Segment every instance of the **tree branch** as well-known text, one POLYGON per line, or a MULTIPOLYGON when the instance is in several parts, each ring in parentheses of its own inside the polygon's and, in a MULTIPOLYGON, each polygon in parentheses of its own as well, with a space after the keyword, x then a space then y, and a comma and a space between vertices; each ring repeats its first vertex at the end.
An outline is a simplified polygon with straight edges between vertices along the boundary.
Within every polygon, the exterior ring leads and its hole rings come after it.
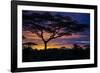
POLYGON ((62 37, 64 35, 59 35, 55 37, 54 36, 48 39, 47 42, 53 39, 55 39, 59 37, 62 37))
POLYGON ((44 42, 45 42, 45 40, 43 36, 43 30, 41 30, 41 37, 44 42))

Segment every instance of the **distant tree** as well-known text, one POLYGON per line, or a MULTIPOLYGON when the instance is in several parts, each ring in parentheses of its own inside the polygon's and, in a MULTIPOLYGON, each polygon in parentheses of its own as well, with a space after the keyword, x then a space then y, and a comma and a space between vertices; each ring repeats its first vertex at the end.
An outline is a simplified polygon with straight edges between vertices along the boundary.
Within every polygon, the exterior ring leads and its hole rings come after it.
POLYGON ((46 51, 48 42, 54 39, 64 36, 68 36, 73 34, 74 33, 80 32, 85 30, 86 27, 87 29, 87 25, 83 24, 79 24, 77 21, 72 19, 71 17, 62 15, 60 13, 56 14, 53 14, 49 12, 39 13, 41 12, 34 12, 30 15, 23 14, 23 31, 28 31, 26 30, 33 32, 31 33, 35 33, 39 38, 41 38, 44 43, 44 48, 46 51), (45 38, 45 33, 49 34, 48 37, 49 38, 45 38))
POLYGON ((22 36, 22 39, 26 39, 26 37, 24 36, 22 36))
POLYGON ((33 48, 30 46, 36 45, 38 44, 31 42, 25 42, 27 43, 23 43, 23 45, 27 45, 29 49, 29 47, 33 48))
POLYGON ((77 44, 73 44, 73 49, 77 50, 81 50, 82 48, 78 45, 77 44))
POLYGON ((63 46, 64 47, 60 47, 63 49, 67 48, 63 46))
POLYGON ((90 45, 88 44, 86 45, 84 45, 84 46, 86 50, 90 48, 90 45))

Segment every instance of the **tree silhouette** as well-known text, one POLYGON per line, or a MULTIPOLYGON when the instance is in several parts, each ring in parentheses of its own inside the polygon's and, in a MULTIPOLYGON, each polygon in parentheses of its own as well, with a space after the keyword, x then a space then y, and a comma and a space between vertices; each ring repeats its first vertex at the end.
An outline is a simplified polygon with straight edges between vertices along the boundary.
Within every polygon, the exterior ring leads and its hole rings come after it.
POLYGON ((22 39, 26 39, 26 37, 24 36, 22 36, 22 39))
POLYGON ((36 43, 30 42, 25 42, 27 43, 23 43, 23 45, 28 45, 26 46, 30 47, 34 45, 38 45, 36 43))
MULTIPOLYGON (((84 31, 88 26, 84 24, 80 24, 75 20, 68 16, 61 15, 60 13, 56 14, 55 14, 48 12, 41 12, 43 13, 39 12, 35 12, 35 11, 30 14, 32 15, 29 15, 23 14, 23 31, 28 31, 26 30, 33 32, 31 33, 35 33, 39 38, 41 38, 44 43, 44 48, 46 51, 48 42, 54 39, 64 36, 68 36, 78 32, 84 31), (45 34, 49 34, 48 37, 49 38, 45 38, 45 34)), ((27 11, 26 12, 27 14, 27 11)))

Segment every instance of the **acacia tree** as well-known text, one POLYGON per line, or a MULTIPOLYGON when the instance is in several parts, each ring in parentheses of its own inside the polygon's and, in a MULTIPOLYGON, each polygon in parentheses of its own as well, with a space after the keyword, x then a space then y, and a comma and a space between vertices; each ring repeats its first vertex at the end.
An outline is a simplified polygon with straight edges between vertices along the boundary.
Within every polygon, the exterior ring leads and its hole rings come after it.
MULTIPOLYGON (((43 13, 39 12, 34 12, 29 15, 23 13, 23 31, 27 31, 25 30, 31 31, 31 32, 36 34, 39 38, 41 38, 44 43, 44 48, 46 51, 48 42, 54 39, 64 36, 66 36, 66 37, 73 34, 74 33, 81 32, 85 30, 85 28, 89 27, 88 26, 84 24, 79 24, 75 19, 74 21, 71 17, 62 15, 59 13, 55 14, 48 12, 41 12, 43 13), (49 38, 45 38, 45 33, 49 34, 48 37, 49 38)), ((27 11, 26 12, 27 14, 27 11)))

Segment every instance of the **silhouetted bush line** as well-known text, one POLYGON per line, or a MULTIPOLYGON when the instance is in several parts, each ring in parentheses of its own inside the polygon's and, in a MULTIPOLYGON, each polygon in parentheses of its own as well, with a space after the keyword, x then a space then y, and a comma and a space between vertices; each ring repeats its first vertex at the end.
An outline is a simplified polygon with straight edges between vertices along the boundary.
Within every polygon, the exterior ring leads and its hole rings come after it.
POLYGON ((90 52, 89 48, 85 49, 86 50, 76 48, 74 49, 54 49, 40 50, 34 50, 30 47, 26 48, 23 48, 22 58, 23 56, 22 60, 23 62, 27 62, 42 61, 46 61, 61 60, 70 60, 85 59, 89 59, 90 57, 90 52))

